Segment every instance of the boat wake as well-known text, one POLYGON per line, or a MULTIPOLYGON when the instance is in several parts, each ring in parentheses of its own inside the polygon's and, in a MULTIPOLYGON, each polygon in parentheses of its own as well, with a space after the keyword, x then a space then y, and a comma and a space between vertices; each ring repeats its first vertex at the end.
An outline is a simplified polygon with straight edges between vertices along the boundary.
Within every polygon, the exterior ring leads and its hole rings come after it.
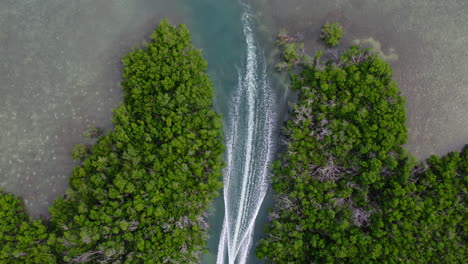
POLYGON ((257 49, 252 28, 251 14, 247 5, 242 19, 247 48, 247 53, 245 65, 238 69, 239 83, 232 102, 233 110, 230 114, 227 134, 227 166, 224 172, 224 194, 225 216, 218 249, 217 264, 224 264, 227 259, 228 264, 246 262, 252 244, 254 224, 267 190, 268 166, 271 160, 272 146, 272 135, 274 114, 271 109, 273 101, 270 87, 267 77, 265 58, 257 49))

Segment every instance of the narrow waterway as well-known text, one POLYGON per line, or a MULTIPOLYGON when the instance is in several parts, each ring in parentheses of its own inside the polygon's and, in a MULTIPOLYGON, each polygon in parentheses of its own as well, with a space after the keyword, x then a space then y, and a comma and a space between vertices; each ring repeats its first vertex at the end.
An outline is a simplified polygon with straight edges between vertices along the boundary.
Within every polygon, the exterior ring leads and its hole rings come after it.
POLYGON ((221 0, 208 0, 201 3, 187 3, 193 15, 193 28, 195 44, 202 49, 209 62, 209 73, 214 83, 216 99, 215 107, 223 116, 226 147, 226 166, 223 177, 224 185, 222 195, 213 205, 209 220, 211 227, 208 245, 210 251, 203 259, 203 263, 258 263, 254 256, 253 245, 263 231, 263 225, 256 226, 258 218, 263 223, 266 218, 266 211, 261 209, 268 190, 268 167, 273 156, 279 125, 276 112, 284 109, 285 101, 279 94, 278 86, 273 84, 269 67, 265 58, 263 44, 256 33, 257 27, 251 8, 243 1, 221 0))
POLYGON ((227 167, 224 174, 224 197, 225 215, 218 250, 217 263, 225 263, 226 257, 228 263, 245 263, 251 248, 255 221, 267 191, 268 167, 271 161, 273 144, 273 130, 275 115, 272 109, 272 92, 267 74, 265 61, 262 51, 258 49, 254 34, 251 13, 248 6, 245 6, 242 18, 246 43, 246 55, 245 63, 238 68, 239 83, 232 102, 232 106, 226 133, 227 139, 227 151, 226 155, 227 167))

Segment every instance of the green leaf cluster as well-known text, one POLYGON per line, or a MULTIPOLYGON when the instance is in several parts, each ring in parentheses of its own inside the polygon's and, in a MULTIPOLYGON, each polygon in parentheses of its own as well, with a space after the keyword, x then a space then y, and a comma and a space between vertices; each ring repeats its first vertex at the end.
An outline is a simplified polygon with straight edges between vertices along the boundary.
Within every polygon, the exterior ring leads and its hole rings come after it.
POLYGON ((28 218, 18 198, 10 194, 4 192, 0 190, 0 263, 56 263, 57 260, 51 246, 55 243, 55 236, 50 234, 41 220, 32 220, 28 218))
POLYGON ((271 222, 257 249, 257 256, 273 263, 462 263, 467 257, 468 226, 466 197, 468 190, 468 146, 460 153, 455 152, 441 158, 434 156, 423 163, 419 163, 401 147, 407 140, 404 102, 393 79, 391 67, 375 54, 353 47, 339 57, 320 64, 320 53, 312 65, 302 65, 300 74, 292 74, 292 86, 299 94, 298 102, 293 107, 290 120, 286 123, 284 135, 287 146, 280 159, 274 163, 273 187, 278 199, 270 215, 271 222))
POLYGON ((74 160, 78 160, 80 161, 85 159, 89 153, 89 146, 88 146, 84 144, 78 144, 74 146, 72 153, 72 157, 74 160))
POLYGON ((343 34, 343 28, 339 23, 335 23, 329 24, 331 23, 327 23, 323 25, 320 36, 322 40, 324 40, 328 47, 334 47, 338 45, 341 38, 342 38, 343 34))
MULTIPOLYGON (((0 236, 13 241, 11 247, 4 249, 4 255, 11 258, 19 256, 25 258, 32 255, 47 239, 54 238, 51 250, 59 263, 197 263, 205 245, 207 226, 204 213, 222 186, 221 177, 223 145, 222 141, 221 118, 212 109, 212 85, 206 73, 207 65, 200 52, 192 47, 189 31, 185 25, 174 27, 164 20, 151 37, 151 42, 140 49, 135 50, 123 58, 123 78, 124 102, 115 111, 113 119, 114 130, 99 137, 93 146, 78 145, 73 152, 73 157, 82 160, 82 164, 74 168, 65 197, 57 199, 50 209, 50 235, 40 233, 45 230, 38 222, 30 225, 19 212, 18 201, 7 195, 7 204, 0 212, 6 215, 8 228, 1 228, 0 236), (16 242, 27 230, 23 225, 29 224, 34 231, 26 247, 16 242), (21 251, 26 248, 30 251, 21 251)), ((53 263, 53 261, 34 260, 30 263, 53 263)))

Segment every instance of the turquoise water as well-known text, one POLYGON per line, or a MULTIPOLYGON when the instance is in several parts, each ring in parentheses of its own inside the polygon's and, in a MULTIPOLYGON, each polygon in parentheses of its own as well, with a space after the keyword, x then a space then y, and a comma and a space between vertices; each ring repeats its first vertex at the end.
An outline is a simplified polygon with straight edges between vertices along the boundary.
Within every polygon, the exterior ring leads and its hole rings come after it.
POLYGON ((248 263, 259 262, 253 256, 251 249, 263 228, 255 225, 257 217, 265 218, 266 212, 260 210, 268 189, 268 166, 273 154, 278 125, 276 113, 282 103, 277 100, 277 91, 270 80, 270 72, 267 66, 261 42, 256 35, 256 26, 251 8, 242 1, 214 1, 188 2, 191 12, 193 38, 198 47, 202 47, 205 55, 209 62, 209 73, 213 80, 216 95, 215 106, 218 111, 223 114, 226 148, 224 178, 224 189, 220 198, 214 203, 209 220, 211 227, 208 245, 210 253, 204 256, 203 263, 248 263))

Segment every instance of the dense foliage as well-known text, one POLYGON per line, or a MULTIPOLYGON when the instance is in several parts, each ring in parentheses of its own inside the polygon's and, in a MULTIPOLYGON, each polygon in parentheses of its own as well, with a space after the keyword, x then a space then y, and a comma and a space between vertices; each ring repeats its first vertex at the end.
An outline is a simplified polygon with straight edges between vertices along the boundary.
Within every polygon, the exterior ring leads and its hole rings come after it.
POLYGON ((51 247, 55 243, 54 236, 50 236, 46 227, 41 220, 33 221, 29 219, 24 211, 19 199, 12 195, 5 193, 0 190, 0 263, 55 263, 56 259, 51 247))
POLYGON ((468 146, 460 153, 454 152, 442 158, 433 156, 424 163, 418 163, 401 146, 407 139, 404 103, 393 80, 391 67, 371 51, 354 47, 339 56, 332 54, 326 63, 319 62, 321 54, 317 55, 313 64, 302 64, 300 75, 292 74, 292 87, 299 92, 299 98, 286 125, 284 139, 287 144, 286 150, 274 165, 273 187, 277 197, 276 204, 270 215, 271 222, 266 231, 266 237, 260 241, 256 255, 273 263, 461 263, 468 258, 467 242, 468 226, 466 197, 468 189, 468 146))
MULTIPOLYGON (((164 20, 151 37, 151 42, 123 58, 123 77, 124 103, 115 110, 113 121, 115 127, 113 131, 101 136, 93 146, 78 145, 73 152, 74 159, 84 160, 82 164, 74 169, 69 182, 70 188, 64 197, 56 200, 50 209, 51 219, 50 224, 52 235, 43 234, 44 230, 39 221, 28 224, 15 199, 5 195, 7 203, 0 213, 5 214, 13 227, 21 226, 16 229, 1 229, 0 235, 13 243, 5 254, 20 255, 26 243, 32 251, 41 250, 45 254, 49 251, 40 249, 48 237, 59 262, 82 263, 197 263, 205 244, 207 226, 203 214, 221 187, 222 151, 221 118, 212 109, 212 87, 206 72, 207 64, 202 58, 200 52, 192 47, 188 29, 183 25, 174 27, 164 20), (32 235, 23 241, 16 242, 28 228, 32 235)), ((52 261, 37 261, 33 263, 52 263, 52 261)), ((101 134, 90 131, 90 136, 101 134)))
POLYGON ((343 28, 339 23, 335 23, 331 24, 330 23, 326 23, 322 28, 320 36, 322 40, 324 40, 328 47, 334 47, 338 45, 341 38, 342 38, 343 32, 343 28))

